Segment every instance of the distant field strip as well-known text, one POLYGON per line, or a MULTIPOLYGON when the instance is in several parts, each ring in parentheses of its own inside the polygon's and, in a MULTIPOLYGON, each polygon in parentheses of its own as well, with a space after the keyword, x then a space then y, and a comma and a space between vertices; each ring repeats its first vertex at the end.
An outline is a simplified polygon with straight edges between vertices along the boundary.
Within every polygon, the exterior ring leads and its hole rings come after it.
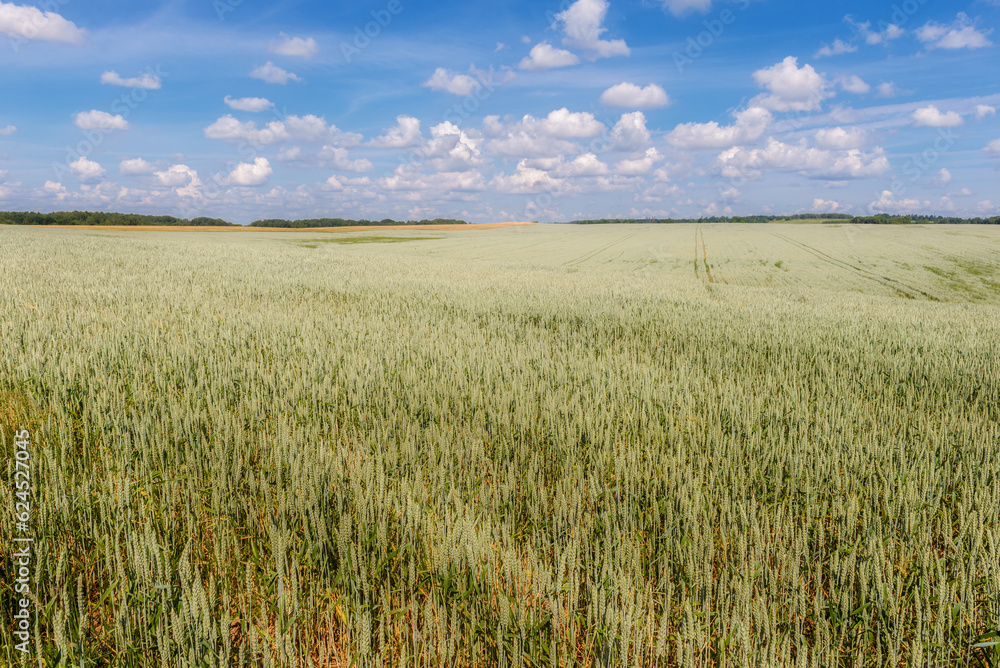
MULTIPOLYGON (((1000 228, 694 224, 690 225, 532 225, 479 231, 368 229, 354 236, 276 231, 130 231, 0 227, 0 437, 9 463, 15 428, 32 431, 33 665, 194 668, 475 667, 986 667, 996 660, 989 643, 1000 619, 1000 228)), ((12 563, 6 550, 0 563, 0 600, 14 601, 12 563)), ((10 632, 0 633, 0 666, 20 664, 10 632)), ((14 509, 13 465, 0 479, 0 505, 14 509)), ((12 545, 15 516, 0 517, 0 545, 12 545)), ((3 604, 0 625, 13 629, 14 605, 3 604)))

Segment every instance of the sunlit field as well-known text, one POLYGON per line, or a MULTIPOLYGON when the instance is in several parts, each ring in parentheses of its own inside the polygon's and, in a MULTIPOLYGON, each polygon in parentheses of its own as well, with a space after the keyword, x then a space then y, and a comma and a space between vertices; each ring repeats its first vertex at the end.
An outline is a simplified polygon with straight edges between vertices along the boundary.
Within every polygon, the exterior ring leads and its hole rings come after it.
POLYGON ((4 434, 0 664, 18 663, 13 629, 14 432, 31 430, 33 666, 219 666, 989 666, 1000 612, 1000 228, 983 226, 769 225, 529 226, 477 231, 407 230, 348 232, 144 232, 0 227, 0 428, 4 434))

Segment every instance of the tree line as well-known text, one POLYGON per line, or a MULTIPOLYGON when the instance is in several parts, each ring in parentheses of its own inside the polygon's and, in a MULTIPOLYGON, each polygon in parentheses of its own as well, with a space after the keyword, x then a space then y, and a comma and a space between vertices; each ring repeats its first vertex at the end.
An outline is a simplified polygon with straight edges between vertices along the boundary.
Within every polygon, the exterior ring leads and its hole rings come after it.
POLYGON ((392 226, 415 225, 448 225, 469 224, 463 220, 442 218, 404 221, 399 221, 387 218, 377 221, 363 219, 359 220, 336 218, 321 218, 319 219, 303 219, 297 220, 269 219, 254 221, 248 226, 253 227, 278 228, 311 228, 357 226, 392 226))
POLYGON ((191 219, 178 218, 171 216, 162 216, 105 212, 93 212, 73 211, 48 213, 28 212, 0 212, 0 224, 9 225, 70 225, 93 226, 235 226, 230 222, 218 218, 198 217, 191 219))

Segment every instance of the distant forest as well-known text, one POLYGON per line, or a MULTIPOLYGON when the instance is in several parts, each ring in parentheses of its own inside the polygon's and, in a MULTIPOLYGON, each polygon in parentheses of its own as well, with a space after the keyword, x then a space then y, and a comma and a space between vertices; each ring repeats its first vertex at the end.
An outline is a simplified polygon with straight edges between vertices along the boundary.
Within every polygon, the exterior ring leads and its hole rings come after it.
POLYGON ((234 226, 234 224, 221 219, 202 217, 191 219, 176 218, 171 216, 159 216, 105 212, 91 212, 73 211, 71 212, 56 212, 47 214, 32 212, 0 212, 0 224, 13 225, 49 225, 114 226, 234 226))
POLYGON ((573 224, 668 224, 693 223, 766 223, 796 220, 818 220, 826 223, 879 224, 1000 224, 1000 216, 985 218, 964 218, 923 215, 894 216, 883 214, 856 217, 848 214, 801 214, 792 216, 760 215, 747 216, 690 218, 683 219, 661 218, 627 219, 598 219, 573 221, 573 224))
POLYGON ((413 221, 397 221, 389 218, 378 221, 342 219, 338 218, 325 218, 321 219, 305 219, 292 221, 280 219, 271 219, 254 221, 249 227, 282 228, 311 228, 357 226, 392 226, 415 225, 447 225, 470 224, 463 220, 438 218, 413 221))

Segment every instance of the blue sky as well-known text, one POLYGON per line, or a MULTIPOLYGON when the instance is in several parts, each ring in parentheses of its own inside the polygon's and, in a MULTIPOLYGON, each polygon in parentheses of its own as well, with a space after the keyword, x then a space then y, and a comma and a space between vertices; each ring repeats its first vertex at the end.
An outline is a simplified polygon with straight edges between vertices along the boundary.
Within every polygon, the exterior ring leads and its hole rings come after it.
POLYGON ((457 217, 476 222, 614 217, 816 212, 996 215, 1000 212, 1000 50, 1000 0, 806 3, 777 0, 599 0, 474 3, 378 0, 350 3, 189 0, 155 3, 50 0, 34 3, 0 2, 0 209, 45 211, 77 209, 216 216, 243 223, 266 217, 457 217))

